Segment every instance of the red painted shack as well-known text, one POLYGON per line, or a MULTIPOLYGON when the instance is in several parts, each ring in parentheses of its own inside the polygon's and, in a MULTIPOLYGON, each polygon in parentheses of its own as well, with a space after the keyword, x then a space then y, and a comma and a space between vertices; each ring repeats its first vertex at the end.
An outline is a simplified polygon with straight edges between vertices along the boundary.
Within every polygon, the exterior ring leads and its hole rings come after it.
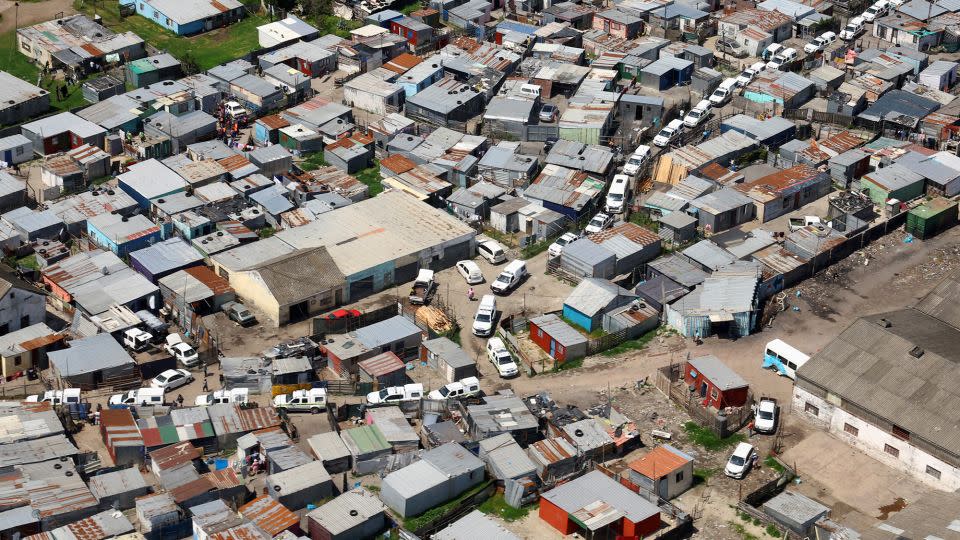
POLYGON ((529 320, 530 339, 540 347, 559 363, 575 360, 585 357, 587 353, 587 338, 578 331, 553 314, 547 314, 529 320))
POLYGON ((691 359, 685 364, 684 377, 686 384, 694 389, 704 407, 712 407, 719 410, 727 406, 735 407, 745 405, 748 397, 749 384, 741 376, 727 366, 718 358, 712 355, 708 355, 691 359))
POLYGON ((432 41, 433 37, 433 28, 417 20, 408 17, 404 17, 390 22, 390 32, 405 38, 410 45, 417 46, 426 44, 432 41))
POLYGON ((655 533, 660 527, 660 512, 658 507, 601 472, 594 470, 589 473, 557 487, 543 494, 540 501, 539 517, 565 536, 582 530, 581 536, 596 538, 631 537, 641 538, 655 533))

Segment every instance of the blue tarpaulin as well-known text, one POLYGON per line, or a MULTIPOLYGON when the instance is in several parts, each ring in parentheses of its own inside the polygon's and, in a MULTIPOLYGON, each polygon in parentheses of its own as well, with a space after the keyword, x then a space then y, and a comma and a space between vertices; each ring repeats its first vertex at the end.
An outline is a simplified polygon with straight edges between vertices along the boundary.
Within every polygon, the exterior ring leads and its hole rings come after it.
POLYGON ((775 368, 780 375, 787 375, 785 367, 778 357, 768 355, 764 355, 764 360, 762 366, 765 369, 775 368))

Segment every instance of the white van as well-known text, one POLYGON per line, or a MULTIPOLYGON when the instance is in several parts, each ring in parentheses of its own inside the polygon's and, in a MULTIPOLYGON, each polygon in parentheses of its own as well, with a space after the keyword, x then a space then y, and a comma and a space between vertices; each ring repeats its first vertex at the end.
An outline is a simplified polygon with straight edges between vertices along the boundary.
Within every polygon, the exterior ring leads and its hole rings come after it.
POLYGON ((767 64, 766 70, 771 71, 781 71, 785 65, 787 65, 798 57, 797 49, 787 48, 775 55, 767 64))
POLYGON ((506 261, 506 256, 505 249, 497 242, 493 240, 488 240, 478 243, 477 250, 478 254, 492 264, 498 264, 506 261))
POLYGON ((423 385, 419 383, 407 384, 403 386, 391 387, 367 394, 367 400, 368 404, 396 403, 402 401, 413 401, 423 399, 423 385))
POLYGON ((725 104, 731 99, 738 84, 736 78, 726 78, 719 86, 709 98, 710 103, 715 106, 719 106, 725 104))
POLYGON ((507 294, 519 285, 528 274, 525 261, 521 260, 514 260, 506 266, 497 278, 491 285, 491 290, 496 294, 507 294))
POLYGON ((537 85, 529 84, 522 84, 519 89, 519 93, 523 96, 535 98, 539 98, 541 94, 541 87, 537 85))
POLYGON ((476 313, 474 319, 472 330, 473 334, 479 336, 488 336, 492 334, 494 329, 494 322, 497 310, 495 295, 484 295, 481 299, 476 313))
POLYGON ((839 36, 842 40, 849 41, 854 39, 861 34, 864 30, 865 19, 859 16, 850 19, 847 25, 840 32, 839 36))
POLYGON ((605 208, 606 212, 611 213, 620 213, 624 211, 629 195, 630 188, 628 175, 623 174, 617 174, 614 177, 610 188, 606 197, 605 208))
POLYGON ((700 100, 697 104, 686 116, 683 121, 685 127, 694 128, 702 123, 709 117, 712 106, 709 100, 700 100))
POLYGON ((796 371, 806 363, 810 357, 792 346, 779 339, 775 339, 767 343, 764 354, 764 367, 771 367, 777 370, 780 374, 796 380, 796 371))
POLYGON ((164 404, 165 389, 161 388, 140 388, 120 394, 112 395, 108 402, 110 406, 131 406, 129 407, 144 405, 159 406, 164 404))

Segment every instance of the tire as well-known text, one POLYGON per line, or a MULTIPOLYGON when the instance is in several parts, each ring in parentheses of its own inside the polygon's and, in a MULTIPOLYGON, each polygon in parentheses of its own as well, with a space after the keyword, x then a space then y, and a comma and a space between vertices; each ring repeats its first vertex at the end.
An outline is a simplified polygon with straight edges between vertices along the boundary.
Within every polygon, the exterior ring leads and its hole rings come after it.
POLYGON ((320 412, 320 408, 318 407, 312 407, 310 410, 311 414, 319 414, 320 412))

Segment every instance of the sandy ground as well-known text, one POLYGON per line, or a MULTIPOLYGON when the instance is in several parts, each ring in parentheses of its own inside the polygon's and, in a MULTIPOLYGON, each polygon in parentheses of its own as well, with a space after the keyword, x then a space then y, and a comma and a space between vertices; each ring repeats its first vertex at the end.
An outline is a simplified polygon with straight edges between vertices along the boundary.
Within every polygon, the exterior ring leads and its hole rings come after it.
POLYGON ((75 13, 72 0, 47 0, 32 2, 21 2, 17 13, 13 0, 0 0, 0 14, 2 18, 0 22, 0 35, 13 30, 16 23, 19 28, 52 19, 56 14, 63 12, 65 16, 75 13))

